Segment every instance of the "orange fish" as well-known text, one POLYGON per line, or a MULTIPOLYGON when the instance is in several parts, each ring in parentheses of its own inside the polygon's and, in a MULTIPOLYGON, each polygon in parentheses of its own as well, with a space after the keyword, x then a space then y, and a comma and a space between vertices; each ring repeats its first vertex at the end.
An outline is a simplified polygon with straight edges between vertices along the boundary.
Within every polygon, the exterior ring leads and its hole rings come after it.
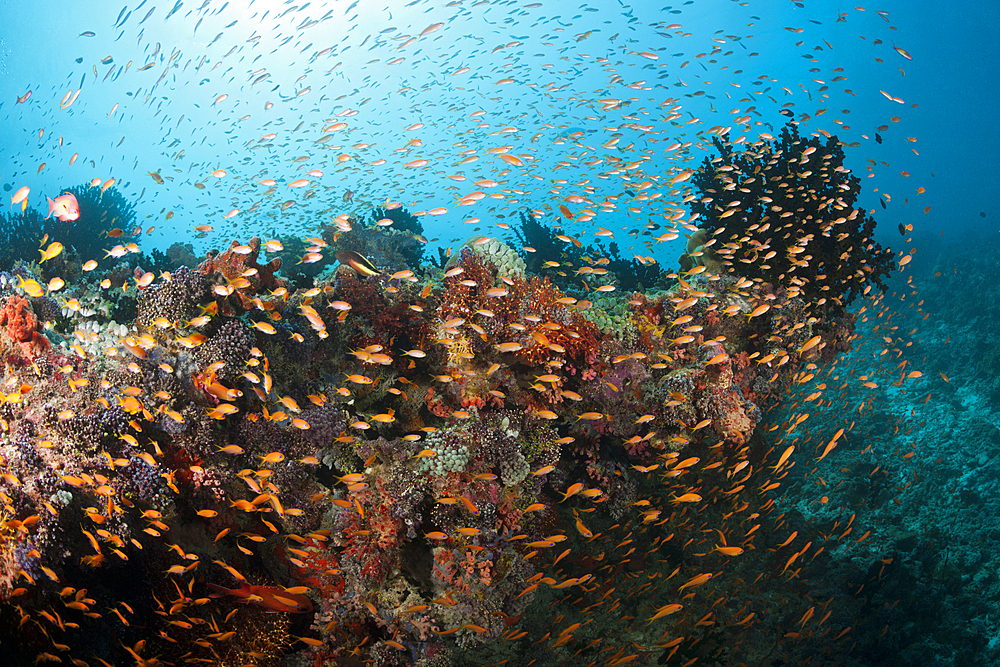
POLYGON ((584 486, 582 482, 577 482, 569 487, 565 493, 563 499, 558 502, 562 502, 566 500, 570 497, 578 493, 582 490, 584 486))
POLYGON ((744 550, 740 547, 720 546, 716 546, 713 551, 717 551, 727 556, 736 556, 742 554, 744 550))
POLYGON ((682 591, 686 588, 693 588, 701 585, 707 582, 713 576, 712 573, 703 573, 689 580, 678 589, 678 593, 682 591))
POLYGON ((313 607, 310 599, 304 595, 290 593, 279 587, 267 586, 252 586, 245 583, 238 589, 229 589, 211 583, 207 586, 216 593, 209 597, 220 597, 224 595, 230 595, 273 611, 295 613, 306 613, 312 611, 313 607))
POLYGON ((656 610, 656 614, 648 620, 651 623, 659 618, 676 613, 684 607, 679 604, 669 604, 656 610))

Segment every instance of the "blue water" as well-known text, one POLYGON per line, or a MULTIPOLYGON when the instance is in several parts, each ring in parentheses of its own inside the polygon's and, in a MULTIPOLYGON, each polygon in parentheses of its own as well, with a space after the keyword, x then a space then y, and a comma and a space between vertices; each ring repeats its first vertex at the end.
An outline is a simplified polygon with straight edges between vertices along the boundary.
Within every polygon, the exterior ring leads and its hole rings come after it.
MULTIPOLYGON (((649 146, 664 168, 672 164, 658 149, 717 125, 731 125, 734 109, 756 106, 755 120, 777 126, 779 104, 815 118, 804 127, 837 131, 844 142, 862 144, 849 152, 849 167, 862 174, 873 159, 875 178, 865 182, 863 205, 877 207, 877 193, 889 193, 894 205, 883 217, 886 231, 903 221, 922 231, 944 223, 981 229, 989 190, 978 170, 957 168, 992 154, 997 139, 984 125, 997 93, 982 76, 982 65, 991 61, 990 2, 956 12, 914 7, 911 3, 864 8, 699 2, 670 9, 641 4, 551 5, 523 9, 522 4, 442 7, 427 3, 381 7, 329 5, 330 17, 312 27, 297 29, 328 14, 325 4, 294 11, 279 3, 212 3, 200 11, 189 1, 165 22, 165 5, 139 25, 152 5, 148 3, 114 28, 121 7, 104 4, 8 3, 3 38, 3 183, 33 188, 32 205, 69 184, 115 177, 123 194, 139 202, 139 222, 156 229, 145 242, 161 248, 186 237, 196 223, 215 222, 221 238, 271 224, 304 231, 344 210, 331 205, 349 188, 360 202, 401 201, 413 210, 451 209, 424 224, 442 243, 465 238, 464 220, 504 206, 456 208, 445 175, 489 176, 503 165, 483 155, 478 163, 454 168, 462 150, 513 144, 515 152, 534 149, 537 171, 549 170, 578 148, 551 145, 560 125, 586 130, 586 144, 599 151, 613 123, 599 120, 597 98, 634 98, 655 119, 664 100, 677 99, 683 123, 696 116, 702 123, 678 126, 649 146), (254 183, 267 175, 286 183, 307 166, 323 170, 313 201, 302 201, 301 192, 282 187, 252 216, 222 221, 231 208, 249 209, 266 189, 254 183), (326 120, 350 109, 360 112, 323 149, 314 145, 326 120), (444 28, 403 48, 399 35, 416 34, 438 21, 444 28), (424 169, 405 169, 403 156, 430 160, 424 169), (59 109, 64 93, 80 90, 69 109, 59 109), (291 198, 297 204, 282 217, 275 205, 291 198), (269 132, 278 134, 269 148, 253 148, 269 132), (880 125, 890 125, 880 146, 871 139, 880 125), (168 183, 158 187, 146 172, 162 172, 168 183), (911 62, 892 51, 892 42, 914 55, 911 62), (469 114, 481 110, 487 127, 478 128, 469 114), (208 177, 218 167, 230 174, 220 181, 208 177), (518 133, 490 137, 505 127, 518 127, 518 133), (646 49, 660 58, 653 62, 635 54, 646 49), (30 90, 33 98, 19 106, 14 99, 30 90), (879 94, 880 89, 906 102, 898 105, 879 94), (424 143, 398 154, 411 138, 424 143), (625 88, 644 80, 650 91, 625 88), (287 162, 309 154, 307 163, 287 162), (251 87, 261 73, 270 77, 251 87), (206 190, 191 187, 204 179, 206 190)), ((547 185, 516 169, 505 186, 532 194, 544 211, 547 185)), ((575 164, 561 171, 573 183, 586 171, 575 164)), ((620 145, 634 143, 641 135, 625 130, 620 145)), ((621 219, 608 223, 620 227, 637 221, 621 219)))

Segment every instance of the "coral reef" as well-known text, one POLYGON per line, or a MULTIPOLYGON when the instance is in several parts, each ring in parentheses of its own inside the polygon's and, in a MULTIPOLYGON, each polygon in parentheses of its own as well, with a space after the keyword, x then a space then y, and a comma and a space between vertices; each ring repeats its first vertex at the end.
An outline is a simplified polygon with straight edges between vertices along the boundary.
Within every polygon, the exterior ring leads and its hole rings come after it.
MULTIPOLYGON (((50 348, 34 312, 53 314, 43 296, 32 306, 12 279, 0 322, 8 331, 0 417, 0 596, 49 629, 48 609, 67 607, 79 624, 122 636, 140 659, 275 663, 287 652, 318 664, 371 659, 378 664, 450 664, 451 656, 488 654, 502 646, 523 658, 538 644, 566 658, 596 637, 576 609, 624 608, 649 620, 666 598, 689 609, 676 620, 681 636, 702 636, 706 613, 743 618, 749 605, 779 627, 777 604, 758 600, 742 586, 763 566, 749 558, 734 564, 704 543, 731 541, 769 555, 778 541, 769 490, 777 484, 751 445, 765 411, 814 364, 848 345, 854 320, 815 317, 798 288, 706 272, 673 278, 664 290, 581 292, 531 270, 495 239, 475 238, 438 271, 427 267, 363 276, 347 265, 296 289, 276 274, 281 260, 259 263, 260 238, 209 254, 197 271, 182 266, 137 294, 136 314, 117 323, 95 310, 56 309, 65 322, 50 348), (655 587, 620 598, 612 593, 639 573, 697 588, 701 570, 716 572, 735 600, 721 604, 655 587), (550 637, 538 616, 558 600, 578 602, 550 637), (743 513, 768 527, 744 538, 722 517, 743 513), (146 591, 122 583, 139 579, 157 582, 146 591), (244 582, 256 592, 236 603, 244 582)), ((96 645, 75 633, 60 633, 56 643, 87 648, 107 662, 124 659, 120 645, 96 645)), ((353 238, 368 251, 414 230, 386 232, 376 226, 353 238)), ((102 289, 80 275, 69 288, 93 305, 102 289)), ((17 644, 39 655, 45 638, 24 633, 17 644)), ((405 254, 385 253, 385 262, 403 262, 405 254)), ((114 280, 138 279, 125 267, 114 280)), ((595 270, 589 280, 611 280, 595 270)))

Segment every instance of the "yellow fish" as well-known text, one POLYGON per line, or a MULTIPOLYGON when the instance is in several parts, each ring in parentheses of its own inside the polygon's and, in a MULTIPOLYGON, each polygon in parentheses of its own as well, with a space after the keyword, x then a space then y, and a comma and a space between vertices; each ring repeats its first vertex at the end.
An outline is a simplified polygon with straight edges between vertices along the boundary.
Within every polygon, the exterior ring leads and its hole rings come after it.
POLYGON ((53 242, 44 250, 39 250, 41 257, 40 263, 43 263, 47 260, 52 259, 59 255, 64 250, 64 246, 59 242, 53 242))
POLYGON ((18 287, 24 290, 30 297, 39 297, 43 296, 45 292, 43 287, 34 279, 24 280, 19 274, 18 279, 19 282, 18 287))

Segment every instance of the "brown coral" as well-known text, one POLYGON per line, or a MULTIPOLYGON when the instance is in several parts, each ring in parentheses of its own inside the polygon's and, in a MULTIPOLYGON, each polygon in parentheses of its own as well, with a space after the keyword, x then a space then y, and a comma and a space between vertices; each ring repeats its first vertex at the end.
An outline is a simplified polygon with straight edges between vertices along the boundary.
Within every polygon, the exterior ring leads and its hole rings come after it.
POLYGON ((245 311, 255 308, 271 311, 274 307, 274 299, 262 299, 258 295, 271 293, 280 288, 288 288, 290 282, 276 276, 275 272, 281 268, 281 258, 275 258, 266 264, 258 264, 258 259, 261 246, 261 238, 254 236, 245 246, 234 240, 228 249, 220 254, 214 251, 209 253, 198 269, 211 282, 215 284, 213 291, 216 296, 225 296, 220 303, 220 313, 227 315, 238 315, 245 311))

